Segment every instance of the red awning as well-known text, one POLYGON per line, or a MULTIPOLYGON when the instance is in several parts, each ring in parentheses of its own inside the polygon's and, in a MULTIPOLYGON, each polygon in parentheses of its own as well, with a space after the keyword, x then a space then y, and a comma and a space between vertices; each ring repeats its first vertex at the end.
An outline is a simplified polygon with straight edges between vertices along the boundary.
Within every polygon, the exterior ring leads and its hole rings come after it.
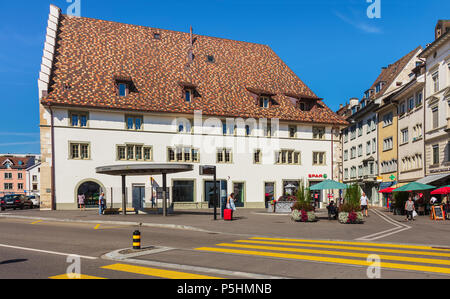
POLYGON ((431 194, 435 195, 438 194, 450 194, 450 187, 444 187, 437 189, 431 192, 431 194))
POLYGON ((392 193, 393 190, 395 190, 395 188, 390 187, 379 191, 379 193, 392 193))

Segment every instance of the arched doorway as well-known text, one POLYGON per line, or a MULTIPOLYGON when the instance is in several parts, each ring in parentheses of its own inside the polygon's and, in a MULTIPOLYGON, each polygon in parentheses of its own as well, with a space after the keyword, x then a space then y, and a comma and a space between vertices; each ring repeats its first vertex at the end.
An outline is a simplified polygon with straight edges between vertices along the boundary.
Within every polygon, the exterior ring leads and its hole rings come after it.
POLYGON ((81 183, 80 184, 77 189, 77 193, 76 194, 77 196, 83 194, 85 195, 85 200, 86 208, 94 208, 99 206, 98 203, 99 197, 102 191, 103 192, 104 192, 102 187, 99 183, 92 180, 88 180, 81 183))

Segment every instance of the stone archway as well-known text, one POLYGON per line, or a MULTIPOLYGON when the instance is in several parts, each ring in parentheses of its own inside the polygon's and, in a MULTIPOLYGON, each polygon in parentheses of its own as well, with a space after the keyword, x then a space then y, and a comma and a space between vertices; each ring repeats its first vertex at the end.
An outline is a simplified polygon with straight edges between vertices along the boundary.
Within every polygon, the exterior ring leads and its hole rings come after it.
POLYGON ((82 181, 76 186, 75 191, 75 200, 78 205, 78 195, 83 194, 85 195, 85 202, 86 208, 97 208, 98 206, 98 202, 101 192, 105 192, 105 189, 103 185, 100 181, 93 179, 87 179, 82 181))

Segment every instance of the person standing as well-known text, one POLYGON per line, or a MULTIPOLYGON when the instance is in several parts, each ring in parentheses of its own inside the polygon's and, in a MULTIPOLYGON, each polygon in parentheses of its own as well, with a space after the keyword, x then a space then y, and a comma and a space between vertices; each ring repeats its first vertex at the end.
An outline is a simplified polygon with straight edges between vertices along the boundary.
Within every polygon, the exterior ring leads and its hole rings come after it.
POLYGON ((233 193, 228 197, 227 202, 227 206, 226 204, 227 209, 231 209, 234 213, 236 211, 235 200, 235 193, 233 193))
POLYGON ((104 211, 105 207, 105 194, 102 192, 99 198, 99 215, 102 215, 104 211))
POLYGON ((78 198, 79 209, 85 211, 85 196, 84 194, 80 194, 79 193, 78 198))
POLYGON ((414 220, 413 216, 413 212, 415 209, 414 202, 412 201, 412 197, 410 196, 405 204, 406 218, 407 221, 412 220, 414 220))
POLYGON ((363 192, 361 197, 360 199, 361 211, 364 213, 365 210, 365 216, 368 217, 368 199, 365 193, 363 192))

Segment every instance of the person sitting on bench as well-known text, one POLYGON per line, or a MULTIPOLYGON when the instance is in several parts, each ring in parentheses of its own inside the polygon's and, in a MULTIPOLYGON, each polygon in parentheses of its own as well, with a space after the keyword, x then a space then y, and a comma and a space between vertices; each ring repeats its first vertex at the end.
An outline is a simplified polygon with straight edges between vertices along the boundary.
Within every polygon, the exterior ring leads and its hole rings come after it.
POLYGON ((336 205, 335 206, 334 201, 331 201, 329 205, 327 206, 328 212, 328 219, 332 219, 331 218, 333 215, 336 220, 338 216, 338 213, 336 205))

